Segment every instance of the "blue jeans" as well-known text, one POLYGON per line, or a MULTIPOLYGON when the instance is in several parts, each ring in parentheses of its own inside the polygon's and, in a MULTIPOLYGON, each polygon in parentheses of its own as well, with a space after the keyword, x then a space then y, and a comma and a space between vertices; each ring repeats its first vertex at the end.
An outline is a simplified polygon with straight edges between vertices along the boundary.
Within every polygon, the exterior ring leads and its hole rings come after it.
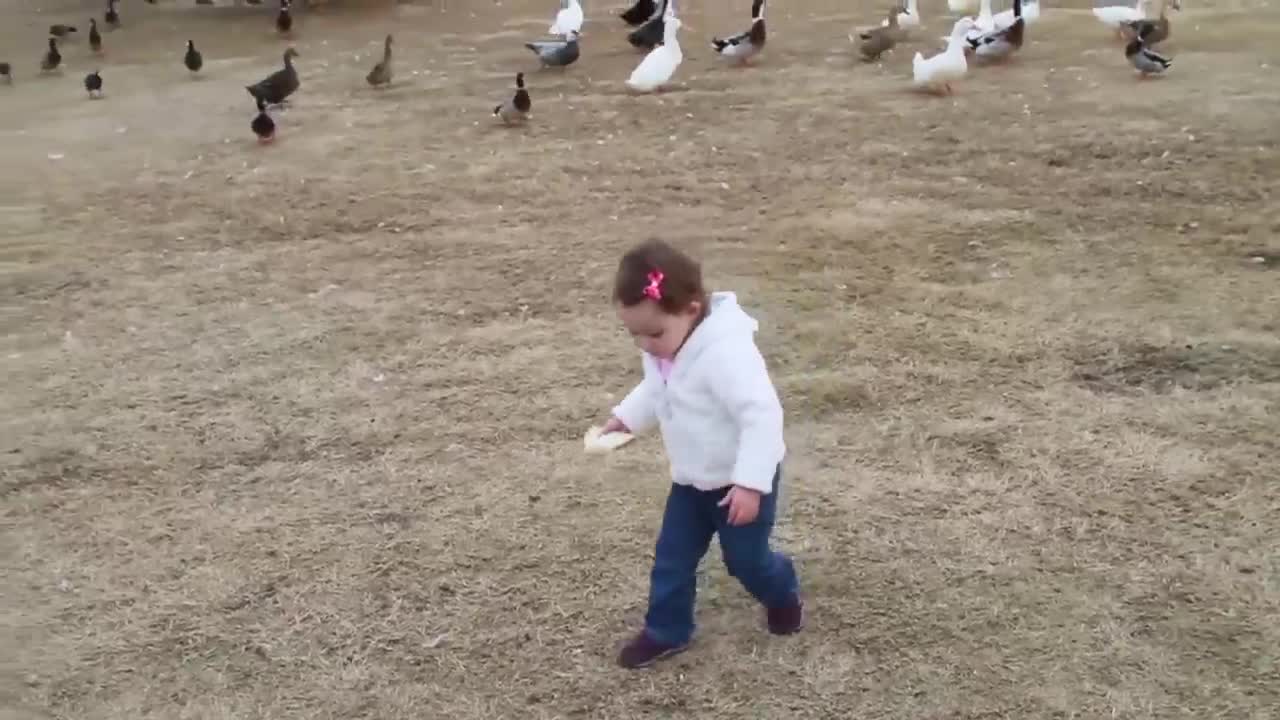
POLYGON ((774 476, 772 493, 762 496, 757 518, 745 526, 732 526, 727 521, 727 507, 717 507, 730 488, 702 492, 690 486, 673 484, 667 500, 662 525, 656 545, 645 625, 647 634, 663 644, 684 645, 693 637, 697 566, 708 549, 713 534, 718 534, 723 558, 729 574, 739 580, 747 591, 766 608, 779 608, 793 605, 797 600, 799 589, 797 576, 791 559, 770 549, 769 540, 775 519, 781 468, 774 476))

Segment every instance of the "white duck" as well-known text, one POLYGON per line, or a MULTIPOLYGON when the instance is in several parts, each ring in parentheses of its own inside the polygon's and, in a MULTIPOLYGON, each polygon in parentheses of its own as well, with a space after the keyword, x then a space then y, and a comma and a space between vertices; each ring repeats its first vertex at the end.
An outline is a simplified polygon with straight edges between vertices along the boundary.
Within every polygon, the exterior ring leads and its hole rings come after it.
POLYGON ((557 13, 554 21, 549 30, 549 34, 566 36, 570 33, 580 33, 584 20, 584 13, 579 0, 561 0, 561 8, 557 13))
POLYGON ((974 12, 978 5, 977 0, 947 0, 948 10, 953 14, 969 13, 974 12))
MULTIPOLYGON (((1022 3, 1022 11, 1021 16, 1025 25, 1029 25, 1034 23, 1040 18, 1040 0, 1027 0, 1022 3)), ((1012 8, 995 14, 993 18, 996 29, 1005 29, 1013 25, 1015 18, 1015 14, 1012 8)))
POLYGON ((670 81, 683 59, 682 51, 678 42, 677 33, 681 26, 681 21, 671 13, 664 18, 664 30, 663 43, 649 52, 633 71, 625 85, 637 92, 654 92, 670 81))
MULTIPOLYGON (((918 0, 907 0, 905 9, 897 15, 898 26, 901 28, 912 28, 920 26, 920 15, 918 11, 918 0)), ((881 21, 881 27, 886 27, 890 24, 887 18, 881 21)))
POLYGON ((1146 19, 1151 0, 1137 0, 1135 6, 1116 5, 1101 7, 1095 7, 1092 11, 1096 18, 1104 24, 1114 29, 1117 37, 1123 37, 1123 29, 1127 23, 1146 19))
POLYGON ((913 83, 916 88, 951 91, 950 83, 964 76, 967 71, 967 63, 965 55, 966 37, 975 28, 975 20, 970 17, 963 17, 956 21, 945 50, 927 59, 918 51, 913 58, 913 83))

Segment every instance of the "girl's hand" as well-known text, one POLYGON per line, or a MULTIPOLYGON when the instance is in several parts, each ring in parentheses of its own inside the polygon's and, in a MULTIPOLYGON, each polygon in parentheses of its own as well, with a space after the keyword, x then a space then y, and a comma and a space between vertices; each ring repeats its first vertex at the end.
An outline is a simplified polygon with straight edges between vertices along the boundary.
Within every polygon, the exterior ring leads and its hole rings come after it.
POLYGON ((757 518, 761 499, 761 493, 754 490, 734 485, 717 505, 721 507, 728 506, 728 520, 731 525, 738 526, 749 524, 757 518))
POLYGON ((607 434, 613 432, 624 432, 629 433, 630 431, 622 421, 615 417, 610 417, 603 427, 602 434, 607 434))

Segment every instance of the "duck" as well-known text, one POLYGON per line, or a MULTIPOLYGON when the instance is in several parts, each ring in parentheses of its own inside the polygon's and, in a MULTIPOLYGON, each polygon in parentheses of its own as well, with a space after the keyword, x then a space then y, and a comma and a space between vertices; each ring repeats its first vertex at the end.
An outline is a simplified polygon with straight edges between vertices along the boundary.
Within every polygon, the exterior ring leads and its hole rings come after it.
POLYGON ((1021 14, 1023 7, 1022 0, 1014 0, 1013 9, 1014 21, 1006 27, 1000 27, 975 39, 966 38, 976 57, 990 60, 1005 59, 1021 48, 1023 43, 1025 27, 1025 22, 1021 14))
MULTIPOLYGON (((918 0, 907 0, 906 5, 897 12, 897 26, 904 29, 920 27, 920 15, 918 9, 918 0)), ((881 22, 881 27, 889 27, 889 20, 886 19, 881 22)))
POLYGON ((50 26, 49 31, 49 35, 59 38, 63 38, 66 36, 77 32, 77 28, 74 26, 62 24, 55 24, 50 26))
POLYGON ((576 31, 572 31, 566 35, 565 40, 549 41, 536 41, 525 43, 525 47, 535 53, 538 57, 542 68, 551 67, 565 67, 574 63, 580 57, 579 35, 576 31))
POLYGON ((651 92, 659 89, 669 82, 683 60, 683 54, 676 35, 682 24, 680 20, 672 14, 664 19, 664 34, 662 43, 649 52, 632 72, 625 85, 637 92, 651 92))
MULTIPOLYGON (((1035 23, 1040 18, 1040 0, 1031 0, 1022 3, 1022 8, 1021 17, 1025 25, 1030 25, 1035 23)), ((997 13, 993 16, 994 24, 997 29, 1006 28, 1012 25, 1015 20, 1015 14, 1013 10, 1009 9, 997 13)))
POLYGON ((1125 54, 1130 63, 1139 71, 1139 77, 1144 78, 1149 76, 1162 74, 1172 66, 1172 58, 1168 57, 1148 48, 1143 38, 1137 37, 1130 41, 1125 48, 1125 54))
POLYGON ((95 52, 101 52, 102 48, 102 38, 96 24, 96 19, 90 19, 89 42, 91 49, 95 52))
POLYGON ((258 138, 260 144, 270 142, 274 139, 276 126, 273 120, 267 112, 266 104, 263 99, 257 97, 256 102, 258 113, 251 122, 251 129, 258 138))
POLYGON ((584 20, 583 8, 578 0, 561 0, 561 8, 557 13, 555 19, 548 32, 554 35, 566 36, 571 32, 580 34, 584 20))
POLYGON ((1123 24, 1123 29, 1133 37, 1142 37, 1145 45, 1149 47, 1154 46, 1168 39, 1171 33, 1171 27, 1167 15, 1168 7, 1178 11, 1182 10, 1180 0, 1161 0, 1159 13, 1156 19, 1152 20, 1147 19, 1128 21, 1123 24))
POLYGON ((109 26, 118 27, 120 23, 119 17, 115 7, 117 0, 107 0, 107 9, 104 14, 104 20, 109 26))
POLYGON ((532 107, 532 101, 524 82, 524 73, 520 72, 516 74, 516 90, 513 96, 494 108, 493 115, 499 118, 507 125, 513 125, 522 124, 527 120, 532 107))
POLYGON ((627 35, 628 42, 636 49, 651 50, 662 43, 664 35, 664 19, 668 14, 668 8, 670 0, 662 0, 661 5, 656 5, 653 14, 639 27, 627 35))
POLYGON ((634 4, 628 9, 620 14, 621 19, 629 26, 639 26, 653 16, 658 9, 658 5, 652 0, 636 0, 634 4))
POLYGON ((11 64, 8 62, 0 62, 0 77, 4 78, 7 84, 12 84, 11 64))
POLYGON ((51 37, 48 41, 48 49, 43 58, 41 64, 41 68, 42 72, 51 72, 57 69, 61 65, 62 57, 57 46, 57 42, 55 38, 51 37))
POLYGON ((84 77, 84 86, 90 98, 101 97, 103 85, 103 80, 98 70, 93 71, 84 77))
POLYGON ((276 27, 279 33, 284 34, 290 33, 293 25, 293 19, 291 15, 291 0, 281 0, 280 5, 280 9, 276 19, 276 27))
POLYGON ((289 47, 283 54, 284 67, 255 84, 246 86, 247 91, 256 98, 264 100, 267 104, 274 105, 284 104, 287 98, 300 87, 300 79, 297 72, 292 63, 292 58, 300 56, 293 47, 289 47))
MULTIPOLYGON (((735 59, 743 64, 763 50, 766 43, 767 37, 764 15, 765 0, 753 0, 752 11, 752 24, 748 30, 724 39, 712 38, 711 45, 714 51, 722 57, 735 59)), ((917 0, 909 0, 913 3, 917 0)))
POLYGON ((947 0, 948 9, 950 13, 957 15, 974 12, 978 7, 978 0, 947 0))
POLYGON ((864 61, 877 61, 883 53, 889 51, 896 45, 900 31, 899 26, 901 15, 899 6, 891 6, 888 11, 886 18, 881 26, 875 27, 859 32, 857 38, 859 51, 864 61))
POLYGON ((376 87, 385 86, 390 84, 393 76, 392 69, 392 52, 391 48, 393 40, 392 35, 388 34, 385 38, 384 43, 384 51, 382 60, 375 65, 367 75, 366 79, 369 85, 376 87))
POLYGON ((959 19, 955 22, 945 50, 926 59, 919 51, 913 56, 913 83, 916 88, 936 91, 943 90, 951 94, 951 82, 963 77, 967 71, 967 63, 965 55, 966 36, 975 29, 974 18, 966 16, 959 19))
POLYGON ((196 73, 201 70, 203 63, 203 59, 201 53, 195 48, 192 40, 188 40, 186 51, 184 55, 184 64, 191 73, 196 73))
POLYGON ((1123 30, 1125 23, 1145 20, 1150 6, 1150 0, 1137 0, 1135 6, 1116 5, 1092 8, 1092 11, 1096 18, 1105 25, 1113 29, 1117 38, 1124 38, 1123 30))

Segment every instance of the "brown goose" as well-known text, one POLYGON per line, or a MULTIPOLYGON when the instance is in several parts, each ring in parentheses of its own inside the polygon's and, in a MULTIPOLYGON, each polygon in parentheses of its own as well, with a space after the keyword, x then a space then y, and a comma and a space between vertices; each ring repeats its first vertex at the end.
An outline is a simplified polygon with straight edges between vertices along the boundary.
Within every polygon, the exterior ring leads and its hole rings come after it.
POLYGON ((280 9, 276 21, 276 27, 281 34, 287 34, 291 32, 293 21, 291 14, 291 4, 290 0, 281 0, 280 9))
POLYGON ((62 57, 57 47, 57 43, 56 39, 51 37, 48 41, 48 49, 43 58, 41 64, 41 68, 42 72, 51 72, 57 69, 61 65, 62 57))
POLYGON ((392 68, 392 35, 388 34, 385 39, 384 46, 384 52, 382 60, 369 72, 366 78, 367 82, 372 86, 376 87, 389 85, 393 77, 392 68))
POLYGON ((101 52, 102 48, 102 38, 96 24, 96 19, 90 19, 89 41, 91 49, 95 52, 101 52))
POLYGON ((767 34, 764 16, 765 0, 754 0, 752 8, 752 24, 748 30, 724 39, 713 38, 711 44, 714 51, 723 57, 736 59, 739 63, 745 63, 760 52, 765 46, 767 39, 767 34))
POLYGON ((284 67, 255 84, 246 86, 247 91, 253 96, 262 100, 269 105, 280 105, 300 87, 300 79, 297 72, 292 63, 292 58, 300 56, 296 50, 291 47, 284 52, 283 59, 284 67))
POLYGON ((512 97, 494 108, 493 115, 500 118, 506 125, 515 125, 524 123, 527 119, 532 106, 531 98, 525 87, 523 73, 516 73, 516 92, 512 97))

